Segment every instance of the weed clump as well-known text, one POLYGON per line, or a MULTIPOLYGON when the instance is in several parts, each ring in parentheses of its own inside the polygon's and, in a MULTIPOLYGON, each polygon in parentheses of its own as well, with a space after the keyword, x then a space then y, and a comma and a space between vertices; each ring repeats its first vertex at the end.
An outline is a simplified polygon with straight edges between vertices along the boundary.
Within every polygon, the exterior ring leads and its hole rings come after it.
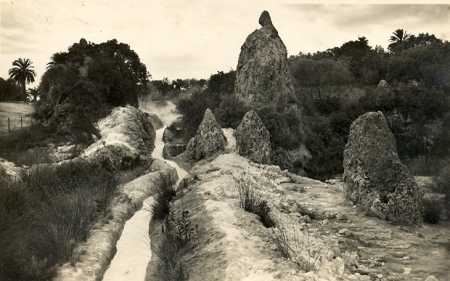
POLYGON ((156 255, 158 256, 160 261, 159 270, 163 277, 162 280, 173 281, 181 281, 188 280, 189 276, 185 268, 182 258, 184 252, 188 245, 193 241, 198 230, 197 226, 194 227, 192 223, 190 211, 186 209, 182 204, 180 208, 176 209, 169 204, 169 212, 165 214, 165 218, 162 222, 162 226, 163 234, 160 243, 155 247, 153 247, 156 255))
POLYGON ((162 221, 169 215, 170 211, 170 202, 176 194, 175 186, 171 184, 170 180, 163 180, 163 182, 158 188, 155 197, 155 201, 152 207, 152 214, 153 218, 157 220, 162 221))
POLYGON ((278 250, 284 258, 288 259, 297 264, 300 269, 306 272, 313 271, 318 268, 320 261, 320 249, 314 249, 309 233, 308 229, 303 231, 299 230, 297 226, 291 224, 289 225, 285 225, 281 224, 272 230, 273 238, 278 250))
POLYGON ((258 215, 260 219, 264 226, 269 228, 275 226, 275 223, 270 215, 271 210, 269 205, 267 201, 263 199, 261 195, 256 189, 256 184, 253 180, 250 175, 244 174, 238 179, 237 186, 239 197, 240 207, 248 212, 258 215))

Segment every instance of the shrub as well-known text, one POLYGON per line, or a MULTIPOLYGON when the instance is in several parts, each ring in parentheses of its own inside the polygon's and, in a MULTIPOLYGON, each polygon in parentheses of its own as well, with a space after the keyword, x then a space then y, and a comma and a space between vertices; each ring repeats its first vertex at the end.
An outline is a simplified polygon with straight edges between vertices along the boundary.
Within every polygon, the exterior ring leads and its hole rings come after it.
POLYGON ((233 95, 223 97, 221 102, 218 108, 214 112, 218 121, 221 125, 221 126, 225 128, 229 127, 233 128, 237 128, 243 117, 248 110, 248 109, 244 104, 239 98, 233 95))
POLYGON ((442 210, 442 206, 440 206, 440 203, 434 200, 430 199, 424 199, 423 202, 424 206, 424 210, 423 217, 424 222, 432 224, 438 224, 440 220, 440 215, 442 210))
POLYGON ((444 193, 446 196, 446 204, 447 212, 449 212, 450 214, 450 163, 448 163, 441 169, 437 176, 433 177, 433 182, 435 190, 438 192, 444 193))
POLYGON ((258 110, 258 114, 261 118, 264 124, 270 133, 271 137, 271 141, 274 147, 281 147, 287 149, 292 149, 297 148, 301 144, 304 139, 303 122, 300 117, 301 117, 300 112, 295 110, 289 110, 285 112, 281 112, 276 109, 277 108, 268 107, 258 110))
POLYGON ((33 152, 28 150, 32 148, 39 147, 48 140, 49 131, 50 129, 39 124, 35 124, 29 127, 13 131, 11 134, 0 137, 0 157, 2 157, 18 164, 30 165, 33 164, 49 162, 49 158, 44 149, 39 148, 33 152))
POLYGON ((190 242, 194 235, 196 231, 196 227, 192 226, 191 217, 190 212, 183 207, 177 210, 171 209, 169 213, 168 219, 166 224, 166 228, 169 233, 173 233, 174 239, 177 244, 181 247, 185 245, 190 242))
POLYGON ((183 249, 192 241, 195 234, 196 234, 197 228, 192 226, 191 216, 189 210, 186 210, 181 203, 181 208, 175 209, 169 204, 169 210, 163 222, 163 233, 162 238, 157 247, 151 247, 159 258, 160 262, 159 266, 159 270, 163 280, 174 281, 181 281, 188 280, 188 275, 185 269, 182 259, 183 249))
POLYGON ((158 188, 157 192, 155 196, 155 201, 152 207, 152 214, 153 218, 161 221, 167 218, 170 212, 170 202, 176 194, 175 186, 173 185, 168 180, 163 182, 158 188))
POLYGON ((269 206, 267 201, 261 198, 261 194, 255 190, 255 184, 252 180, 249 175, 244 175, 239 178, 237 186, 239 195, 240 207, 249 212, 258 215, 261 221, 265 227, 271 227, 275 226, 275 223, 270 215, 271 210, 269 206))
POLYGON ((64 163, 59 165, 34 167, 28 172, 22 175, 21 180, 12 183, 8 186, 0 186, 0 242, 0 279, 5 281, 14 280, 47 280, 51 278, 56 264, 66 262, 71 259, 73 249, 78 242, 85 240, 92 225, 98 218, 104 215, 116 186, 114 175, 100 167, 84 162, 77 163, 64 163))

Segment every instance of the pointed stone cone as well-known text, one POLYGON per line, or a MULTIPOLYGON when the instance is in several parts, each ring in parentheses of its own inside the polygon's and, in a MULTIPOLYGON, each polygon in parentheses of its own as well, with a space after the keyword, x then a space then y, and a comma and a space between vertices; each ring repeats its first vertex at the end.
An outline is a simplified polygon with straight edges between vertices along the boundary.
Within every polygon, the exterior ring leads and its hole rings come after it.
POLYGON ((416 183, 414 178, 409 172, 406 166, 402 164, 398 156, 395 139, 382 112, 369 112, 357 118, 351 125, 350 132, 344 153, 344 190, 347 199, 359 206, 367 213, 398 224, 417 224, 422 222, 423 205, 422 200, 423 194, 416 183))
POLYGON ((272 151, 271 149, 270 134, 269 132, 258 115, 254 110, 252 110, 246 113, 238 127, 235 134, 236 136, 237 152, 241 155, 257 163, 269 164, 271 161, 271 155, 272 151))
POLYGON ((220 126, 211 110, 209 108, 205 111, 203 119, 198 129, 196 134, 189 142, 186 149, 186 153, 189 158, 193 160, 198 160, 209 157, 219 152, 224 151, 225 146, 226 142, 222 129, 220 126))

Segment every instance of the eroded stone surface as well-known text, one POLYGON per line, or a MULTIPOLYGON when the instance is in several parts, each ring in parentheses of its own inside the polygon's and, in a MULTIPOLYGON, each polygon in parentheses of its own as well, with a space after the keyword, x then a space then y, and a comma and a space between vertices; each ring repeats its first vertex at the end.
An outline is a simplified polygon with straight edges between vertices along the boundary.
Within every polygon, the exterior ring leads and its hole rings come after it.
POLYGON ((384 116, 381 112, 370 112, 361 116, 353 122, 344 154, 344 189, 347 199, 356 204, 369 214, 400 224, 416 224, 422 222, 422 193, 407 169, 400 161, 397 153, 396 142, 384 116))
POLYGON ((263 26, 249 35, 241 48, 237 69, 235 87, 235 94, 248 105, 255 107, 261 107, 271 105, 284 106, 290 99, 294 98, 294 89, 290 77, 287 60, 287 50, 276 29, 273 25, 268 11, 263 11, 258 22, 263 26))
POLYGON ((186 156, 190 159, 194 160, 198 160, 209 157, 220 151, 224 151, 226 142, 225 137, 222 130, 220 126, 216 120, 214 115, 210 109, 206 109, 203 119, 198 129, 196 134, 188 143, 186 150, 186 156))
POLYGON ((269 132, 258 115, 255 111, 252 110, 246 113, 236 131, 237 152, 241 155, 246 157, 251 160, 258 163, 271 163, 271 149, 270 134, 269 132))
POLYGON ((148 161, 151 157, 154 146, 155 135, 155 131, 148 117, 141 111, 130 105, 125 107, 116 107, 109 116, 99 121, 98 125, 101 136, 101 139, 97 141, 87 148, 85 152, 81 155, 81 158, 91 161, 110 166, 110 168, 119 170, 129 168, 141 161, 148 161))

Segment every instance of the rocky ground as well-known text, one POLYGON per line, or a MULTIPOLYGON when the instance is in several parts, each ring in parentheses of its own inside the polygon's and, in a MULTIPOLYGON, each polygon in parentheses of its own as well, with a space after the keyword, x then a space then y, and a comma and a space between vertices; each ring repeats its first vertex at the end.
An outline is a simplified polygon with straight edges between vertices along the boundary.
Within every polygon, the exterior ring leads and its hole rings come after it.
MULTIPOLYGON (((220 154, 216 159, 202 160, 192 167, 189 183, 182 188, 173 204, 174 208, 181 208, 190 212, 192 223, 195 227, 195 234, 179 259, 191 280, 402 280, 423 280, 432 275, 442 280, 450 280, 450 262, 449 249, 450 225, 446 224, 411 227, 396 226, 372 217, 368 217, 345 200, 340 180, 329 184, 293 175, 273 166, 256 164, 234 153, 220 154), (259 216, 248 212, 240 207, 238 187, 243 178, 248 179, 256 191, 270 206, 270 216, 276 225, 265 228, 259 216), (284 255, 277 244, 283 236, 290 246, 288 256, 284 255)), ((149 266, 148 280, 163 280, 154 270, 158 262, 156 257, 149 266)), ((156 225, 151 233, 152 241, 161 240, 161 227, 156 225)))

